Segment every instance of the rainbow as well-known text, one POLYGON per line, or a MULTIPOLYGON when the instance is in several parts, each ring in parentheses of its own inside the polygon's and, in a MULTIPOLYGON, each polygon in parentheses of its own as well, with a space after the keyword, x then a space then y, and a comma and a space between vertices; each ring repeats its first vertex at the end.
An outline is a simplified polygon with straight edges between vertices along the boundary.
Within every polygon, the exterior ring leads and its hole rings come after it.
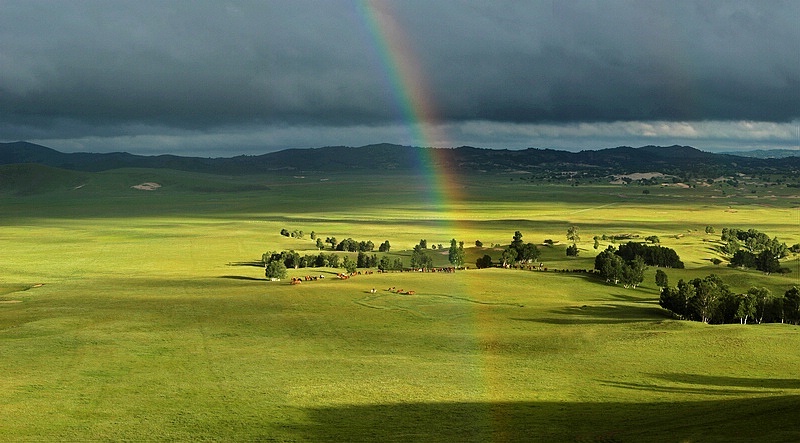
POLYGON ((451 171, 438 167, 447 156, 447 149, 423 149, 446 146, 448 138, 443 128, 428 88, 424 69, 412 50, 412 46, 402 28, 396 21, 389 2, 377 0, 357 0, 356 5, 357 12, 369 35, 369 40, 374 42, 376 56, 380 62, 385 82, 393 97, 397 113, 408 132, 405 144, 421 147, 417 165, 418 169, 427 182, 429 206, 441 214, 440 223, 455 230, 455 221, 452 216, 456 210, 455 205, 461 200, 456 176, 451 171))
MULTIPOLYGON (((375 49, 385 77, 385 81, 391 92, 399 115, 408 131, 408 144, 421 147, 417 166, 427 181, 431 213, 439 214, 441 227, 457 239, 461 233, 456 225, 461 196, 459 180, 454 173, 440 166, 450 150, 441 148, 433 149, 437 146, 447 146, 447 136, 440 121, 435 104, 427 87, 425 72, 401 27, 395 20, 389 2, 378 0, 357 0, 357 7, 360 18, 367 28, 370 40, 375 42, 375 49)), ((471 390, 477 389, 482 397, 490 398, 497 376, 489 359, 479 349, 480 342, 490 339, 492 334, 491 327, 485 327, 481 307, 477 304, 473 309, 471 319, 463 323, 465 338, 475 344, 474 354, 465 356, 465 370, 471 374, 465 382, 469 386, 461 386, 471 390)), ((490 413, 489 421, 496 427, 503 427, 502 420, 490 413)), ((466 286, 455 289, 465 295, 470 292, 466 286)))

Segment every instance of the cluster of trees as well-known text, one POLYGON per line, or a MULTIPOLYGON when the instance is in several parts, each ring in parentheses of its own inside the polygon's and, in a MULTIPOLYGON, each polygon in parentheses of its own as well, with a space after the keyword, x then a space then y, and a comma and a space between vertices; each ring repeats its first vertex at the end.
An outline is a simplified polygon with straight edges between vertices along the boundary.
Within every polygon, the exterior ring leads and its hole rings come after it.
MULTIPOLYGON (((615 242, 623 240, 629 240, 640 237, 636 234, 615 234, 613 235, 603 234, 600 236, 594 236, 593 239, 594 243, 593 245, 594 249, 598 249, 600 245, 600 240, 606 241, 610 241, 615 242)), ((660 243, 660 238, 655 235, 651 235, 644 238, 645 241, 654 244, 660 243)))
MULTIPOLYGON (((520 231, 516 231, 510 244, 502 251, 499 265, 503 267, 509 267, 513 264, 524 265, 536 261, 540 256, 540 252, 535 244, 522 242, 522 235, 520 231)), ((487 254, 476 260, 476 265, 479 269, 493 266, 492 258, 487 254)))
MULTIPOLYGON (((280 234, 283 236, 301 239, 304 237, 304 233, 302 230, 298 230, 296 229, 290 232, 289 230, 284 228, 285 229, 281 229, 280 234)), ((312 231, 311 235, 313 240, 315 237, 315 233, 312 231)))
POLYGON ((527 264, 536 261, 540 256, 540 252, 535 244, 531 243, 524 243, 522 240, 522 235, 520 231, 516 231, 509 246, 504 250, 502 263, 505 267, 512 263, 523 264, 527 264))
MULTIPOLYGON (((636 287, 644 280, 644 273, 648 265, 669 268, 683 268, 684 264, 674 250, 660 246, 649 246, 635 242, 629 242, 620 246, 618 250, 612 244, 604 251, 597 255, 595 261, 595 268, 603 279, 614 284, 622 283, 624 287, 636 287)), ((666 276, 663 272, 657 273, 657 277, 666 276)))
POLYGON ((729 266, 736 267, 756 269, 769 274, 779 272, 789 272, 790 268, 781 268, 779 258, 775 256, 773 252, 768 250, 764 250, 757 255, 747 250, 738 250, 732 255, 729 266))
POLYGON ((265 274, 267 278, 274 278, 281 279, 286 278, 288 268, 296 269, 310 267, 344 268, 348 272, 354 272, 358 268, 377 268, 383 271, 394 270, 402 270, 404 267, 402 259, 398 257, 391 259, 387 256, 378 258, 377 254, 370 254, 360 251, 355 260, 348 255, 341 256, 334 253, 322 253, 314 255, 301 255, 293 250, 277 252, 268 252, 262 255, 262 261, 265 267, 265 274))
POLYGON ((328 254, 324 253, 320 253, 315 255, 301 255, 297 252, 292 250, 277 252, 267 252, 262 255, 262 261, 266 267, 273 262, 281 262, 285 268, 291 268, 295 269, 309 267, 327 267, 338 268, 341 264, 341 257, 333 253, 328 254))
POLYGON ((744 230, 733 228, 722 228, 721 239, 725 244, 724 249, 731 254, 743 247, 752 252, 757 254, 764 250, 770 250, 776 255, 782 258, 786 256, 788 248, 785 243, 780 242, 777 237, 770 239, 768 235, 753 229, 744 230))
MULTIPOLYGON (((372 241, 357 241, 351 238, 344 239, 340 242, 334 237, 328 237, 323 241, 314 230, 310 234, 311 240, 315 240, 317 249, 322 251, 328 244, 332 250, 351 252, 370 252, 374 250, 375 246, 372 241)), ((304 231, 296 229, 292 231, 284 228, 279 232, 283 236, 300 239, 304 239, 304 231)), ((391 246, 388 239, 379 245, 378 252, 389 252, 391 246)))
POLYGON ((433 267, 433 260, 431 256, 427 253, 426 249, 420 244, 414 246, 411 257, 410 262, 410 266, 415 269, 425 269, 433 267))
MULTIPOLYGON (((413 248, 410 263, 410 267, 417 269, 427 269, 433 267, 433 260, 427 251, 427 241, 423 239, 413 248)), ((464 248, 464 241, 459 242, 453 238, 450 242, 450 246, 448 252, 448 260, 454 267, 459 268, 464 267, 466 254, 464 248)), ((442 245, 438 245, 438 249, 444 249, 442 245)))
MULTIPOLYGON (((355 261, 348 255, 341 256, 337 254, 320 252, 319 254, 301 255, 292 249, 279 252, 267 252, 262 255, 262 261, 265 266, 266 277, 282 279, 286 277, 287 269, 296 269, 310 267, 317 267, 344 268, 349 272, 353 272, 358 268, 377 268, 382 271, 395 270, 404 270, 403 260, 399 257, 391 258, 385 255, 378 259, 378 254, 367 254, 368 250, 353 250, 354 246, 362 247, 362 243, 368 245, 372 242, 357 242, 347 239, 336 245, 338 250, 358 253, 355 261), (338 247, 343 244, 342 249, 338 247)), ((423 245, 424 240, 419 244, 415 246, 412 252, 410 266, 416 269, 427 269, 433 267, 433 260, 423 245)), ((465 260, 464 242, 457 242, 455 238, 451 240, 448 258, 453 266, 459 268, 464 266, 465 260)), ((390 247, 388 240, 380 246, 382 252, 388 252, 390 247)))
POLYGON ((768 289, 761 287, 753 287, 743 294, 734 293, 718 276, 712 274, 704 278, 697 278, 687 282, 681 279, 675 287, 662 287, 659 303, 661 307, 669 311, 678 318, 716 324, 733 323, 737 322, 745 324, 751 319, 759 324, 763 322, 800 323, 800 291, 796 286, 789 290, 781 297, 773 296, 768 289))
MULTIPOLYGON (((370 252, 375 249, 375 245, 371 240, 363 241, 357 241, 351 238, 347 238, 339 242, 335 237, 326 237, 324 243, 321 239, 317 238, 317 248, 321 250, 325 248, 325 244, 329 244, 332 250, 347 252, 370 252)), ((380 252, 389 252, 391 247, 389 241, 387 240, 380 244, 378 250, 380 252)))
MULTIPOLYGON (((428 249, 428 243, 426 239, 421 239, 419 243, 420 248, 424 249, 428 249)), ((442 244, 432 244, 429 249, 436 250, 437 248, 440 250, 445 248, 442 244)))
POLYGON ((680 259, 677 253, 673 249, 657 245, 653 246, 649 246, 635 242, 629 242, 619 246, 619 250, 615 253, 627 261, 632 261, 637 257, 641 257, 646 265, 668 268, 676 268, 680 269, 684 268, 684 264, 680 259))
POLYGON ((597 270, 600 276, 608 282, 615 284, 622 283, 625 288, 631 287, 636 288, 644 279, 644 273, 647 268, 644 259, 640 256, 635 256, 631 259, 626 259, 621 256, 614 246, 609 245, 607 249, 598 254, 595 259, 595 270, 597 270))
POLYGON ((754 229, 742 230, 734 228, 722 228, 721 240, 725 244, 720 248, 723 253, 730 255, 730 266, 737 267, 757 269, 768 274, 776 272, 787 272, 790 270, 781 268, 779 260, 787 256, 790 250, 785 243, 779 241, 777 237, 770 239, 768 235, 754 229))
POLYGON ((758 254, 766 250, 771 251, 777 258, 782 258, 788 255, 788 248, 786 244, 779 241, 776 237, 771 239, 767 234, 758 231, 754 229, 743 230, 734 228, 722 228, 721 240, 724 244, 721 248, 722 252, 732 255, 739 250, 744 249, 755 254, 758 254))
POLYGON ((346 238, 340 242, 336 245, 335 250, 339 251, 354 252, 369 252, 373 251, 375 246, 373 242, 368 240, 366 241, 357 241, 351 238, 346 238))

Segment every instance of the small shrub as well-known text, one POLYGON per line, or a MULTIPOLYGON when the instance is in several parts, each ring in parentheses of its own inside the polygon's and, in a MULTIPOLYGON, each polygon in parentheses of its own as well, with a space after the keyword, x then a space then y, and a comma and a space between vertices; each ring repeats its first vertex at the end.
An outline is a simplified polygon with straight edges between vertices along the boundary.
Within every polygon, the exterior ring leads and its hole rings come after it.
POLYGON ((576 244, 573 244, 566 248, 566 255, 569 256, 573 257, 577 257, 579 253, 578 246, 577 248, 576 244))

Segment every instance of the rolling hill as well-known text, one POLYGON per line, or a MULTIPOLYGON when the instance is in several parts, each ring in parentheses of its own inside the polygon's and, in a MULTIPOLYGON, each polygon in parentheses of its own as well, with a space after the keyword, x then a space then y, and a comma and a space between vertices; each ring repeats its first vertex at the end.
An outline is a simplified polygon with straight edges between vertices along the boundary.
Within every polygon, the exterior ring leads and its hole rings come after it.
POLYGON ((601 175, 648 171, 677 174, 720 175, 736 173, 774 172, 785 173, 800 170, 800 157, 774 158, 764 159, 706 152, 687 146, 648 146, 637 148, 623 147, 575 152, 546 149, 502 150, 470 147, 466 146, 452 149, 412 147, 388 144, 379 144, 356 147, 335 146, 304 149, 290 149, 261 155, 220 158, 185 157, 172 155, 144 156, 121 152, 113 153, 64 153, 42 146, 26 142, 0 143, 0 165, 31 163, 74 171, 95 172, 124 168, 170 169, 183 171, 233 175, 258 174, 274 171, 414 170, 419 168, 423 159, 432 159, 434 167, 455 171, 489 171, 493 172, 514 171, 592 171, 592 175, 601 175))

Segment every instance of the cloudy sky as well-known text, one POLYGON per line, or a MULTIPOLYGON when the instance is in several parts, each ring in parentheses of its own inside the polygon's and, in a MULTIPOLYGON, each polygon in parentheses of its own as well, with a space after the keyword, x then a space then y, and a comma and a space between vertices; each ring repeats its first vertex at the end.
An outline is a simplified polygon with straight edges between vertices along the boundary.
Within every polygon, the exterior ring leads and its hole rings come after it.
POLYGON ((800 1, 497 1, 406 0, 389 2, 296 0, 234 1, 72 1, 0 0, 0 141, 29 140, 65 151, 160 153, 213 156, 261 153, 287 148, 380 143, 452 147, 593 149, 620 146, 688 144, 709 151, 763 148, 800 148, 800 1))

